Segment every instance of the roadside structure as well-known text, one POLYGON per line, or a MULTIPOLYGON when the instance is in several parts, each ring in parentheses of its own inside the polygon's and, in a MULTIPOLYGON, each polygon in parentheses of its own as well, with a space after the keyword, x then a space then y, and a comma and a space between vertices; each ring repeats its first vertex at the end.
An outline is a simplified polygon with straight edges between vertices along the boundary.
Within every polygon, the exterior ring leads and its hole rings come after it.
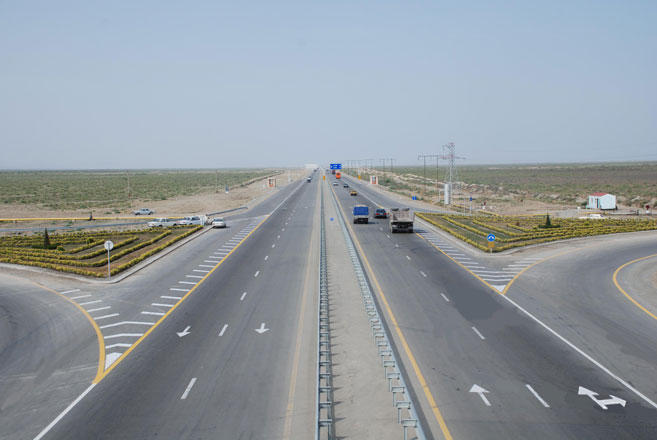
POLYGON ((588 196, 587 209, 613 210, 617 208, 616 201, 616 196, 611 194, 601 192, 597 192, 588 196))

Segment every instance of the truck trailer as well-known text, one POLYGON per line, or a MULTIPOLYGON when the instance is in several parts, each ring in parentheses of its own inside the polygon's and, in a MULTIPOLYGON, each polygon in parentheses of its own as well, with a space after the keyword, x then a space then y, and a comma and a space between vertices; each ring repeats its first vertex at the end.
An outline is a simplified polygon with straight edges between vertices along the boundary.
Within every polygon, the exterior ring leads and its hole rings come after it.
POLYGON ((414 212, 407 208, 391 208, 389 212, 390 226, 390 233, 403 232, 413 232, 414 212))

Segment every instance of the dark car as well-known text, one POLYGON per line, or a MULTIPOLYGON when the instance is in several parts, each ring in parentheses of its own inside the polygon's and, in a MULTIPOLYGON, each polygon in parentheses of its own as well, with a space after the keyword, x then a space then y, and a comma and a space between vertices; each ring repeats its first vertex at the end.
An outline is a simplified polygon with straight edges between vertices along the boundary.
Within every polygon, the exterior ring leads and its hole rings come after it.
POLYGON ((349 188, 349 186, 346 182, 343 186, 343 188, 349 188))
POLYGON ((375 210, 374 217, 377 218, 387 218, 387 214, 386 210, 382 208, 379 208, 375 210))

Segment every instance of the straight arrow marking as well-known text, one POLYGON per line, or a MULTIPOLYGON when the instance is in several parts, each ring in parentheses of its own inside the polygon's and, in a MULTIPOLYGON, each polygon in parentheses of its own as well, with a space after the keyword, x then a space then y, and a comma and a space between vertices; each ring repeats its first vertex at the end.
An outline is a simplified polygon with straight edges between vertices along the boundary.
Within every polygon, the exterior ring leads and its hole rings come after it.
POLYGON ((270 330, 271 329, 265 328, 265 324, 266 323, 262 322, 260 328, 254 330, 258 333, 261 334, 266 332, 270 330))
POLYGON ((491 405, 487 398, 486 399, 485 393, 489 393, 489 391, 480 386, 476 384, 474 384, 469 391, 470 393, 474 393, 478 394, 481 398, 485 405, 490 407, 491 405))
POLYGON ((181 338, 191 333, 189 330, 191 329, 191 326, 187 326, 182 332, 176 332, 177 335, 181 338))

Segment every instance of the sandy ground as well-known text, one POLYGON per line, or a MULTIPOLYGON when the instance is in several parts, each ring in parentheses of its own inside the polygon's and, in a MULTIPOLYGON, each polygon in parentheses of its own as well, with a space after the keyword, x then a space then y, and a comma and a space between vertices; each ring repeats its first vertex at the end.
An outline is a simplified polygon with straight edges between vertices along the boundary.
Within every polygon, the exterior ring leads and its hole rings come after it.
MULTIPOLYGON (((132 216, 132 210, 144 207, 154 210, 156 216, 167 217, 165 216, 177 217, 194 214, 202 214, 226 210, 243 206, 254 200, 259 200, 275 192, 272 188, 267 188, 267 180, 263 179, 255 182, 245 187, 237 187, 230 190, 228 194, 222 191, 218 193, 212 192, 181 197, 160 201, 143 202, 139 200, 133 201, 132 208, 119 214, 106 214, 111 209, 103 208, 96 208, 92 210, 94 217, 115 217, 132 216)), ((77 217, 88 218, 91 210, 52 210, 38 206, 21 204, 0 204, 0 218, 73 218, 77 217)), ((306 177, 310 172, 303 169, 290 170, 289 176, 293 181, 306 177)), ((278 187, 288 184, 288 173, 284 173, 276 177, 278 187)))

